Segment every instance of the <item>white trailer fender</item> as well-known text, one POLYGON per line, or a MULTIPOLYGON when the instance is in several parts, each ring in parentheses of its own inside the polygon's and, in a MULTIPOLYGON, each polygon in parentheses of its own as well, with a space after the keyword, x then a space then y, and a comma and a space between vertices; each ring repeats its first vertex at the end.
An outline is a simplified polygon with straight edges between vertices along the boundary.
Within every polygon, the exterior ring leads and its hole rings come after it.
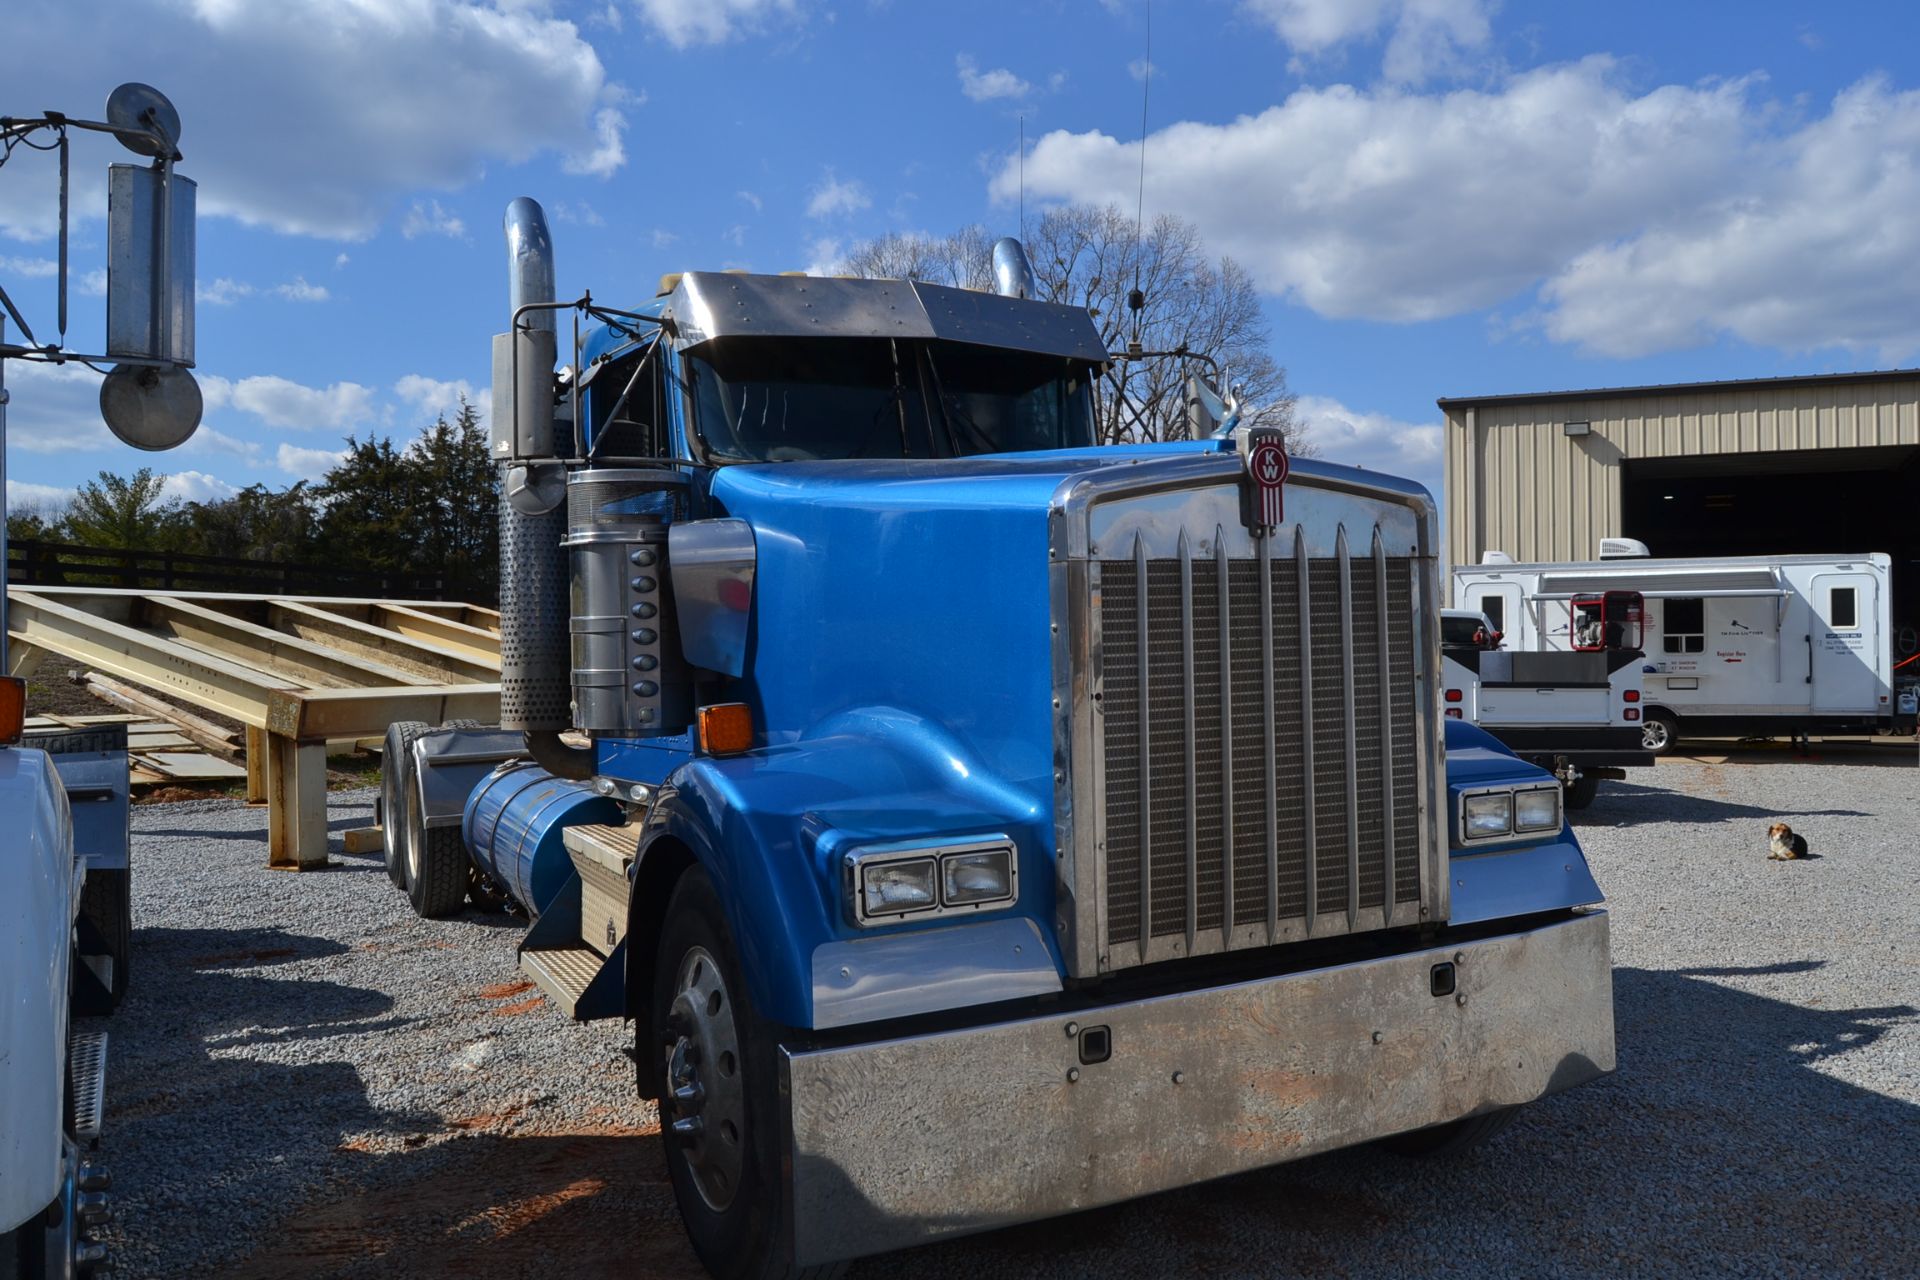
POLYGON ((0 748, 0 1233, 18 1226, 53 1202, 63 1183, 63 1096, 67 1048, 72 941, 83 873, 74 858, 70 816, 64 790, 49 757, 39 750, 0 748))

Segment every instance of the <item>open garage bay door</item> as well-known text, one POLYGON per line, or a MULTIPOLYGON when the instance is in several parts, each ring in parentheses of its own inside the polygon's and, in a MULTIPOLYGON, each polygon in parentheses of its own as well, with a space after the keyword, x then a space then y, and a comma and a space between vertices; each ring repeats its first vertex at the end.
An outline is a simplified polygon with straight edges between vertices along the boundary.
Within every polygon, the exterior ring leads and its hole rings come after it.
POLYGON ((1892 606, 1896 656, 1906 656, 1920 637, 1920 446, 1899 446, 1630 460, 1622 463, 1622 533, 1645 543, 1656 558, 1885 552, 1892 557, 1892 606))

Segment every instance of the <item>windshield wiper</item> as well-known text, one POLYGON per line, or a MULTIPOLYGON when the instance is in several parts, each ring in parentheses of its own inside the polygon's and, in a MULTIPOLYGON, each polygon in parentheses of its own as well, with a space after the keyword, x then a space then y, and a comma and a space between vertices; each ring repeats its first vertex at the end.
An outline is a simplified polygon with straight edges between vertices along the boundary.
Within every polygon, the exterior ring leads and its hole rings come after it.
POLYGON ((998 451, 998 445, 945 390, 931 348, 924 349, 928 367, 940 405, 950 447, 956 457, 963 456, 953 430, 955 419, 968 431, 972 440, 978 447, 974 452, 989 453, 998 451))

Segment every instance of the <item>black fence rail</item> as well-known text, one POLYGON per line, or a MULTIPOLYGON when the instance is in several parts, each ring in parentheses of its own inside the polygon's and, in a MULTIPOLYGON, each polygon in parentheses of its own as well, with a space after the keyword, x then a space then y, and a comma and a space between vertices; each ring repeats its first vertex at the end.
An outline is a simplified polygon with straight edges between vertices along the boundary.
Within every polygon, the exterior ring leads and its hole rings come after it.
POLYGON ((99 548, 29 539, 10 539, 7 546, 6 581, 13 586, 76 586, 290 595, 325 595, 424 600, 445 600, 446 585, 440 577, 338 568, 331 566, 154 551, 99 548))

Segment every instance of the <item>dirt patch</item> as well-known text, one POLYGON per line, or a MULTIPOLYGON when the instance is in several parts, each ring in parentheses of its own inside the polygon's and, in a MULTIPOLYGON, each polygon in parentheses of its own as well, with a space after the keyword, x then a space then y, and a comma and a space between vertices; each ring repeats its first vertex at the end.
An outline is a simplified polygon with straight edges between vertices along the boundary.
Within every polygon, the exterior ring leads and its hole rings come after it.
POLYGON ((362 1157, 378 1182, 300 1208, 278 1226, 268 1247, 214 1274, 217 1280, 307 1280, 402 1276, 495 1280, 550 1272, 561 1258, 565 1274, 578 1280, 696 1280, 704 1275, 685 1241, 656 1139, 629 1125, 590 1130, 505 1136, 478 1132, 438 1146, 430 1164, 414 1153, 362 1157), (410 1176, 407 1165, 419 1161, 420 1173, 410 1176))
POLYGON ((135 795, 131 802, 136 805, 175 803, 188 801, 230 798, 235 793, 227 789, 214 789, 172 785, 162 785, 135 795))
POLYGON ((482 999, 496 1000, 505 999, 522 994, 533 989, 536 985, 530 981, 523 980, 492 985, 482 989, 478 994, 482 999))
POLYGON ((519 1016, 530 1012, 542 1006, 544 1000, 544 996, 535 996, 530 998, 494 1008, 491 1012, 499 1016, 519 1016))

